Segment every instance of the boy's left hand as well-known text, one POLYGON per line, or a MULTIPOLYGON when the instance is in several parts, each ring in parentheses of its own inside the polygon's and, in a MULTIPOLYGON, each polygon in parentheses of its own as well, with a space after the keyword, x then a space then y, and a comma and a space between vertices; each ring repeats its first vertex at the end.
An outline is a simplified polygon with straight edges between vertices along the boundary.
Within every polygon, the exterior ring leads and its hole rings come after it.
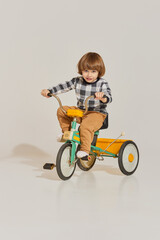
POLYGON ((103 92, 96 92, 95 95, 95 99, 98 100, 99 100, 105 103, 107 100, 107 98, 103 98, 104 94, 103 92))

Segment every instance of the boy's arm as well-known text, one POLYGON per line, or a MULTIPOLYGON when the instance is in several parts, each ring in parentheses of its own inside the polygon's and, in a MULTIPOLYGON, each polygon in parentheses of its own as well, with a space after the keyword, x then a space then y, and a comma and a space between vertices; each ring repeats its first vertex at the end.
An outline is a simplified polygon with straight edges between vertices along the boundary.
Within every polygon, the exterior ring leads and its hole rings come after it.
POLYGON ((107 101, 102 101, 105 103, 111 103, 112 101, 111 89, 110 88, 108 84, 109 83, 105 81, 104 83, 103 81, 102 88, 102 92, 104 93, 103 98, 107 98, 107 101))
POLYGON ((52 94, 56 94, 56 95, 58 94, 67 92, 73 89, 75 89, 76 78, 71 79, 73 80, 67 81, 63 84, 59 84, 56 86, 48 89, 52 94))

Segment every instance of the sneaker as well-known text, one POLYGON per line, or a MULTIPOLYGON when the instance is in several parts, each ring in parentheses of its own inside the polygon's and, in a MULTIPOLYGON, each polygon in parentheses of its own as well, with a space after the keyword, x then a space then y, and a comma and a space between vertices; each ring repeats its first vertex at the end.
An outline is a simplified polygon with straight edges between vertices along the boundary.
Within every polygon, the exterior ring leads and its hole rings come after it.
POLYGON ((83 160, 88 161, 88 156, 89 154, 83 151, 78 151, 77 154, 77 158, 79 158, 83 160))

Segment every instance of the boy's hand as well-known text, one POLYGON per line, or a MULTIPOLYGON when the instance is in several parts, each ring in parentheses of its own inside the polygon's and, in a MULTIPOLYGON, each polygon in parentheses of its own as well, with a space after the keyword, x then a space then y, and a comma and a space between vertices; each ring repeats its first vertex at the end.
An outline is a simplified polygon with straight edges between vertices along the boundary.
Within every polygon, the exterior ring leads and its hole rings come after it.
POLYGON ((51 92, 47 89, 43 89, 41 92, 41 95, 47 98, 49 98, 48 93, 49 93, 51 92))
POLYGON ((104 94, 103 92, 96 92, 95 95, 95 99, 98 100, 99 100, 105 103, 107 100, 106 96, 105 98, 103 98, 104 94))

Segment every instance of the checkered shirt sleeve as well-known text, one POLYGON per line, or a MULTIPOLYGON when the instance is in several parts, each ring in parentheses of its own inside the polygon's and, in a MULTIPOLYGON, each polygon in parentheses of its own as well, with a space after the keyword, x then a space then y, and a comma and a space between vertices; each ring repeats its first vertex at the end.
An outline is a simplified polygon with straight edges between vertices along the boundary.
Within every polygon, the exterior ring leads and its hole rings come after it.
POLYGON ((102 92, 104 92, 104 94, 107 98, 107 103, 111 103, 112 101, 111 89, 110 88, 108 84, 108 82, 104 81, 102 84, 102 92))
POLYGON ((67 92, 73 89, 75 89, 76 78, 71 79, 73 80, 67 81, 64 83, 63 84, 59 84, 56 86, 48 89, 51 93, 56 95, 58 94, 67 92))

